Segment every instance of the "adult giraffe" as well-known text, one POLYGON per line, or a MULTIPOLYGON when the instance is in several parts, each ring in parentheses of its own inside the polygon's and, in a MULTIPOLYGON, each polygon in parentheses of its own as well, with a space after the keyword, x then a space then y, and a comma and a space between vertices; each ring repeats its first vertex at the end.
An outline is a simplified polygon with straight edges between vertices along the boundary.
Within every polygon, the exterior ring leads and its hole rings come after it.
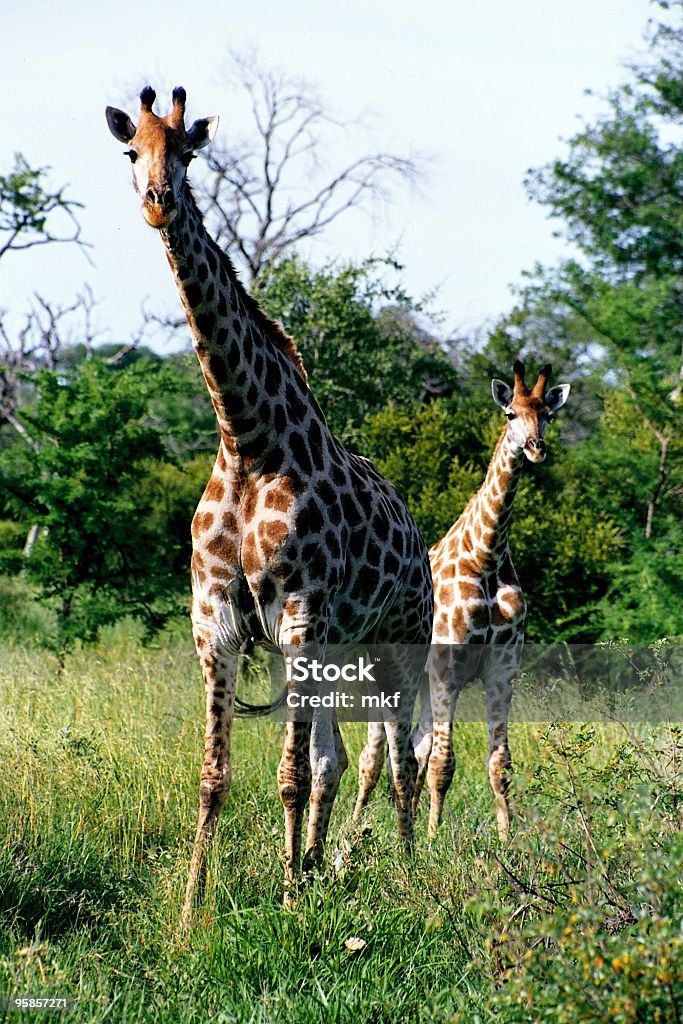
MULTIPOLYGON (((509 769, 508 720, 514 675, 518 672, 524 637, 525 600, 509 552, 509 531, 514 499, 525 458, 534 463, 543 462, 547 454, 543 437, 548 422, 566 401, 571 387, 565 384, 546 389, 552 366, 543 366, 531 390, 525 384, 525 367, 518 359, 513 366, 514 388, 495 378, 492 382, 493 399, 504 411, 508 421, 499 439, 483 483, 449 531, 429 552, 435 592, 434 627, 428 665, 428 688, 422 687, 420 719, 412 737, 419 767, 414 799, 414 810, 426 775, 430 794, 429 834, 435 836, 455 769, 452 739, 453 723, 458 695, 468 681, 481 677, 485 687, 488 727, 488 775, 495 802, 499 835, 504 838, 509 831, 508 773, 509 769)), ((369 724, 368 741, 361 755, 359 790, 354 816, 358 819, 380 775, 384 751, 384 733, 381 723, 369 724)))
MULTIPOLYGON (((206 690, 206 726, 198 823, 181 924, 187 929, 206 876, 206 854, 231 781, 230 740, 234 710, 237 652, 248 637, 280 650, 324 649, 326 645, 365 643, 422 646, 422 665, 387 648, 377 679, 402 692, 403 706, 386 721, 401 838, 408 849, 412 844, 412 801, 416 772, 409 721, 432 628, 433 594, 427 550, 399 495, 368 461, 349 453, 332 434, 309 388, 302 362, 292 339, 266 315, 239 282, 229 259, 207 233, 185 176, 194 151, 207 146, 216 132, 218 118, 201 118, 185 129, 186 91, 175 88, 171 115, 159 118, 153 111, 155 92, 148 85, 140 94, 141 108, 137 127, 123 110, 107 107, 107 122, 115 138, 126 144, 145 221, 160 232, 192 332, 193 342, 217 416, 221 441, 213 471, 192 522, 192 625, 206 690)), ((290 714, 277 778, 285 815, 285 897, 300 868, 303 816, 310 795, 306 851, 312 864, 321 858, 332 806, 347 761, 334 710, 321 708, 308 721, 298 712, 290 714)))

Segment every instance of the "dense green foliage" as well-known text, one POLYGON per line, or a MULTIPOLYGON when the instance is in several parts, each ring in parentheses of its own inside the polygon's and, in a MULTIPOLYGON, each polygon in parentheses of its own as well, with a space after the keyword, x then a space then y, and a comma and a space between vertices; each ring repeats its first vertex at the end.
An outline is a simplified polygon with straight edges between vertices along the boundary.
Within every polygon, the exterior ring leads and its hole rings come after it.
MULTIPOLYGON (((142 362, 127 370, 115 370, 90 360, 68 377, 41 370, 34 380, 34 400, 22 417, 32 443, 23 440, 0 454, 6 511, 23 519, 24 526, 36 524, 36 540, 24 566, 27 577, 38 586, 39 595, 56 608, 54 641, 61 649, 77 638, 92 639, 102 625, 128 614, 139 614, 149 626, 158 627, 178 605, 175 599, 179 586, 174 574, 185 573, 184 559, 178 559, 181 530, 173 521, 183 503, 183 472, 164 459, 162 435, 149 423, 147 413, 151 400, 162 393, 168 401, 174 381, 168 373, 156 373, 142 362)), ((193 504, 194 495, 182 510, 183 530, 193 504)))
POLYGON ((679 2, 664 5, 670 10, 670 20, 651 29, 650 58, 631 69, 633 80, 609 96, 606 113, 570 140, 568 156, 530 176, 530 194, 547 206, 579 253, 554 270, 538 269, 525 292, 513 326, 516 332, 559 338, 562 353, 601 381, 603 411, 577 455, 591 504, 604 510, 620 528, 624 551, 600 608, 605 634, 618 629, 624 634, 643 638, 659 626, 659 630, 681 635, 680 593, 682 553, 683 371, 683 290, 680 279, 683 266, 683 156, 681 142, 683 29, 680 25, 683 8, 679 2))
POLYGON ((257 294, 267 312, 281 321, 296 340, 309 375, 311 386, 333 432, 346 441, 355 441, 367 416, 391 403, 413 405, 420 394, 426 379, 435 376, 453 383, 456 377, 453 367, 438 346, 421 331, 417 317, 422 308, 406 295, 399 283, 387 283, 386 277, 397 277, 401 268, 389 260, 370 259, 359 265, 328 266, 316 271, 296 256, 287 256, 267 270, 258 285, 257 294))

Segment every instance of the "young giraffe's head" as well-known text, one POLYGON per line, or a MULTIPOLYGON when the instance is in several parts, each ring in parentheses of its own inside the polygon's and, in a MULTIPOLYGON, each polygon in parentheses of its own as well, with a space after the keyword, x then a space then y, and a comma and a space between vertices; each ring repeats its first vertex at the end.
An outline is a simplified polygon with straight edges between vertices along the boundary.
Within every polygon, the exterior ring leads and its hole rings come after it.
POLYGON ((530 390, 525 383, 525 367, 520 361, 516 360, 513 367, 514 379, 513 389, 499 379, 492 380, 492 392, 494 400, 504 411, 508 420, 506 435, 513 445, 521 449, 530 461, 536 463, 542 462, 547 455, 543 436, 547 425, 552 417, 566 402, 571 386, 567 384, 557 385, 546 391, 546 387, 552 368, 548 363, 541 370, 534 385, 530 390))
POLYGON ((126 152, 132 164, 134 186, 142 201, 142 212, 148 224, 157 229, 167 228, 175 216, 187 169, 195 151, 208 145, 214 137, 218 124, 218 117, 197 119, 187 131, 184 122, 186 92, 181 86, 173 90, 173 105, 171 114, 164 118, 157 116, 152 109, 157 94, 147 85, 140 94, 141 109, 137 127, 126 113, 114 107, 106 107, 107 124, 115 138, 129 147, 126 152))

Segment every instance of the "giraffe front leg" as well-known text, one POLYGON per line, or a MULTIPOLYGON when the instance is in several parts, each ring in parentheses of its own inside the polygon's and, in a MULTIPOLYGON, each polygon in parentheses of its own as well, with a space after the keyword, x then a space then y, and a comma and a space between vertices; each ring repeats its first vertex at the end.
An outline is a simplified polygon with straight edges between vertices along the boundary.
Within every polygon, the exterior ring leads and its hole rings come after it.
POLYGON ((413 713, 424 669, 425 651, 418 646, 386 651, 376 668, 380 694, 388 698, 384 724, 388 744, 393 786, 393 795, 397 813, 399 833, 406 853, 410 855, 413 849, 413 800, 417 775, 417 763, 411 737, 413 713), (393 697, 396 701, 395 710, 389 711, 393 697))
POLYGON ((368 727, 367 742, 359 757, 359 790, 353 814, 354 821, 359 821, 371 794, 380 778, 385 752, 386 735, 383 723, 370 721, 368 727))
POLYGON ((322 861, 332 808, 335 800, 341 778, 348 765, 348 760, 334 710, 322 709, 314 718, 311 731, 310 756, 312 779, 308 827, 304 865, 305 870, 319 865, 322 861))
POLYGON ((284 751, 278 767, 278 786, 285 817, 285 906, 291 906, 293 899, 291 891, 300 871, 303 820, 305 808, 311 791, 311 774, 309 750, 311 723, 306 721, 288 721, 286 727, 284 751))
POLYGON ((180 927, 183 934, 192 926, 195 908, 201 900, 206 882, 207 856, 213 837, 216 824, 230 787, 231 777, 230 747, 237 667, 236 656, 214 651, 204 655, 209 643, 200 636, 197 643, 204 678, 206 698, 206 719, 204 753, 199 790, 200 803, 198 820, 180 927))
MULTIPOLYGON (((307 699, 320 688, 313 677, 300 682, 290 681, 288 685, 288 715, 284 748, 278 771, 278 784, 285 817, 285 907, 291 907, 294 901, 293 888, 300 871, 301 864, 303 817, 311 792, 315 772, 315 800, 309 820, 309 845, 313 846, 312 860, 322 856, 322 848, 339 779, 334 782, 337 744, 334 734, 333 720, 322 715, 314 741, 312 737, 312 724, 318 716, 313 716, 307 699), (312 767, 311 759, 314 748, 320 752, 319 762, 312 767)), ((284 657, 295 656, 310 664, 324 662, 327 622, 300 600, 287 607, 281 623, 280 642, 284 657)))
POLYGON ((417 774, 417 763, 411 740, 411 722, 393 719, 385 722, 392 773, 394 798, 398 819, 398 829, 405 851, 408 855, 412 854, 414 842, 413 827, 413 799, 417 774))
POLYGON ((453 748, 453 724, 459 691, 459 679, 464 676, 462 663, 463 651, 450 645, 433 645, 428 662, 430 705, 433 721, 433 737, 427 772, 427 782, 430 794, 430 809, 428 831, 430 839, 435 839, 442 818, 445 798, 451 785, 455 770, 455 758, 453 748))
POLYGON ((502 842, 509 836, 510 814, 509 798, 511 759, 508 741, 508 720, 513 688, 510 679, 498 680, 493 681, 485 680, 488 724, 488 758, 487 765, 489 781, 494 798, 498 833, 502 842))
POLYGON ((430 807, 428 831, 429 839, 434 839, 436 835, 441 822, 446 795, 451 785, 455 770, 455 760, 452 741, 452 721, 435 721, 433 729, 433 742, 428 764, 427 779, 430 796, 430 807))

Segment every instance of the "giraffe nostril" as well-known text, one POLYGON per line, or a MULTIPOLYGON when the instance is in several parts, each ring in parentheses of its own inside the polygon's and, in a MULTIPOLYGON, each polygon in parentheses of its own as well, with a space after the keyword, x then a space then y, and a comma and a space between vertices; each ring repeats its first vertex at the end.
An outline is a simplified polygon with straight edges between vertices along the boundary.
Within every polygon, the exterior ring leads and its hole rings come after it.
POLYGON ((151 206, 159 206, 164 213, 168 213, 175 209, 175 201, 172 189, 170 187, 162 188, 158 188, 150 186, 147 190, 145 196, 146 202, 151 206))

